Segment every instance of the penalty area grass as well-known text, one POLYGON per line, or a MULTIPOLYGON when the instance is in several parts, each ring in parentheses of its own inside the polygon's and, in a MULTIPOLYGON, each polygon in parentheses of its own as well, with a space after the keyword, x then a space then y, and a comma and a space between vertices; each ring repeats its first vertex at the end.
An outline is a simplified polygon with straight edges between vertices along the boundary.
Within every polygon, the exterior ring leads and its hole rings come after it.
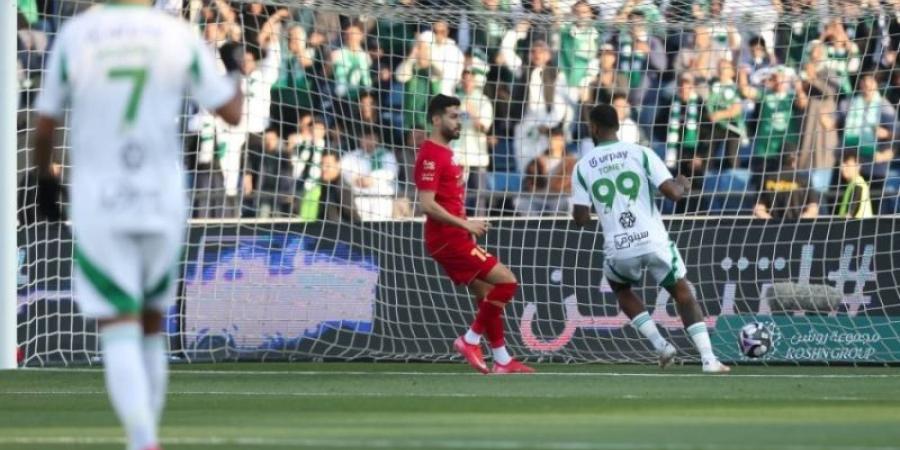
MULTIPOLYGON (((462 364, 334 363, 229 363, 173 365, 162 435, 165 450, 236 449, 414 449, 703 450, 783 449, 788 450, 900 450, 900 369, 878 367, 778 367, 738 366, 731 375, 701 375, 698 366, 678 366, 662 371, 650 366, 620 365, 537 365, 538 375, 482 376, 462 364)), ((106 397, 101 370, 95 369, 41 369, 0 372, 0 449, 124 449, 123 435, 106 397)))

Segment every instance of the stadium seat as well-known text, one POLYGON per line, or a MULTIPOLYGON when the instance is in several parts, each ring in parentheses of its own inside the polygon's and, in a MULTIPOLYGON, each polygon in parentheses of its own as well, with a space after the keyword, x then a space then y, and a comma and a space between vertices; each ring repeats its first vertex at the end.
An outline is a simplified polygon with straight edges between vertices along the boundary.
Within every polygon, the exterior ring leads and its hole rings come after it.
POLYGON ((895 214, 900 213, 900 171, 893 170, 887 174, 882 191, 878 197, 873 193, 873 198, 879 199, 879 213, 884 214, 895 214))
POLYGON ((738 192, 742 193, 746 191, 749 183, 750 175, 750 171, 745 169, 733 169, 717 173, 710 174, 705 177, 703 183, 703 188, 704 192, 738 192))
POLYGON ((709 211, 714 212, 738 214, 747 213, 752 209, 751 201, 753 196, 748 191, 750 172, 745 169, 733 169, 707 175, 703 181, 703 194, 708 199, 709 211))
POLYGON ((522 175, 515 172, 490 172, 488 178, 488 189, 492 191, 509 192, 517 192, 521 191, 522 179, 522 175))

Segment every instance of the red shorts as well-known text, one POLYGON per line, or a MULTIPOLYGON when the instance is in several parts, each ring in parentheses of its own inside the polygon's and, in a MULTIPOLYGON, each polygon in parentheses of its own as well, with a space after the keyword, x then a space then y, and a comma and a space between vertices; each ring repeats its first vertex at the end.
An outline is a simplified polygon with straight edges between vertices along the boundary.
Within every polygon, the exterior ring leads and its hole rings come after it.
POLYGON ((496 257, 487 252, 470 239, 443 241, 434 249, 426 245, 432 257, 445 271, 454 284, 468 284, 477 278, 486 276, 498 262, 496 257))

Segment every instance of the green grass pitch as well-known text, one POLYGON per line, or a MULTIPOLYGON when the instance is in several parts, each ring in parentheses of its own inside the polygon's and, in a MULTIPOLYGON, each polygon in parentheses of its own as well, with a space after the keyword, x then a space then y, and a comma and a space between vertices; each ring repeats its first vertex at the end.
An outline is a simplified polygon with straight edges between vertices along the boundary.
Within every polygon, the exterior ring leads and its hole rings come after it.
MULTIPOLYGON (((610 365, 539 365, 540 375, 490 376, 477 375, 461 364, 281 363, 249 364, 177 365, 173 370, 162 434, 165 450, 212 449, 491 449, 606 450, 775 449, 798 450, 900 449, 900 370, 889 368, 809 367, 739 367, 729 376, 702 376, 697 366, 677 367, 664 371, 648 366, 610 365)), ((0 371, 0 449, 122 449, 124 440, 104 393, 102 373, 97 369, 0 371)))

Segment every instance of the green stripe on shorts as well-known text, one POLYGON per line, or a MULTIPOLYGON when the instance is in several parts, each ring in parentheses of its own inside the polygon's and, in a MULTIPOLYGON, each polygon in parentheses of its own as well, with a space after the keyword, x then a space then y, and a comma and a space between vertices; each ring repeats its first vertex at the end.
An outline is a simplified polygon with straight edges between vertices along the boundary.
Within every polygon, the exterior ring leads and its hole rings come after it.
POLYGON ((670 249, 672 257, 671 268, 666 277, 660 282, 660 286, 667 288, 673 286, 677 280, 676 277, 678 266, 678 255, 675 249, 674 243, 670 243, 670 249))
POLYGON ((98 292, 102 296, 111 303, 118 312, 123 314, 136 313, 140 311, 140 302, 135 298, 126 292, 113 280, 105 274, 83 254, 77 244, 74 248, 74 256, 75 262, 89 281, 98 292))
POLYGON ((144 298, 148 302, 166 292, 168 288, 171 283, 172 277, 172 273, 166 273, 158 283, 152 288, 144 292, 144 298))

